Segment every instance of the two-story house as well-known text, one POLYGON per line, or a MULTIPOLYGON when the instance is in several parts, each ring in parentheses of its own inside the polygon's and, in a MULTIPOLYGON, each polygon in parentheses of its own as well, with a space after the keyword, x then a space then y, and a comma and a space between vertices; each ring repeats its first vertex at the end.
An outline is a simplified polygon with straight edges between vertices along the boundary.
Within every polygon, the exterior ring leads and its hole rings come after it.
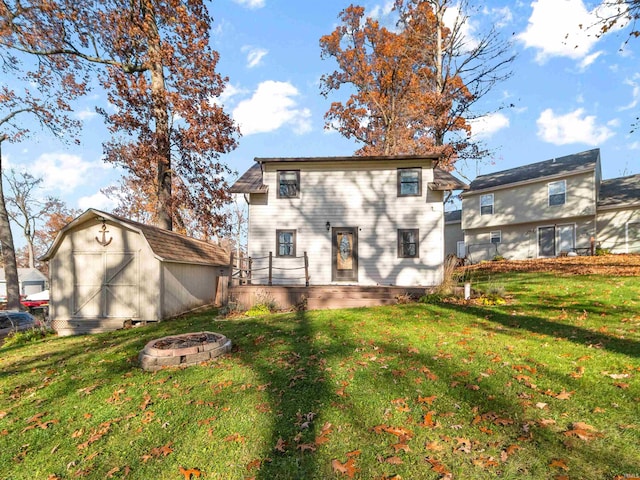
POLYGON ((521 259, 557 256, 564 252, 587 252, 597 237, 597 209, 601 180, 600 157, 599 148, 583 152, 477 177, 470 185, 470 189, 462 194, 462 206, 461 227, 464 233, 466 256, 473 262, 491 259, 498 255, 511 259, 521 259))
POLYGON ((521 259, 551 257, 569 253, 590 254, 596 246, 612 253, 640 253, 640 174, 605 180, 601 179, 600 154, 599 148, 583 152, 477 177, 470 185, 470 189, 462 195, 462 209, 445 213, 445 254, 454 254, 474 263, 500 256, 509 259, 521 259))
POLYGON ((279 264, 279 271, 271 277, 273 284, 299 284, 300 257, 306 253, 310 283, 314 285, 362 285, 427 286, 441 283, 444 254, 444 238, 443 200, 445 191, 468 188, 465 184, 437 167, 439 156, 429 156, 329 157, 301 158, 256 158, 255 163, 231 188, 232 193, 243 194, 249 206, 248 254, 252 259, 252 283, 267 283, 259 274, 267 268, 264 258, 271 252, 270 262, 279 264))

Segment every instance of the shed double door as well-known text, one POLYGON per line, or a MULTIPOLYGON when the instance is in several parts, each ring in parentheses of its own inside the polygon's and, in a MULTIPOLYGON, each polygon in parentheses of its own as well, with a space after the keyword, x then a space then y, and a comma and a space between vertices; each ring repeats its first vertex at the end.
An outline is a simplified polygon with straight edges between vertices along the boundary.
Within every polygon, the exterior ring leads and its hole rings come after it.
POLYGON ((73 263, 75 282, 74 286, 72 316, 82 318, 135 318, 139 316, 139 268, 138 255, 134 252, 92 252, 82 253, 76 252, 73 256, 73 263))

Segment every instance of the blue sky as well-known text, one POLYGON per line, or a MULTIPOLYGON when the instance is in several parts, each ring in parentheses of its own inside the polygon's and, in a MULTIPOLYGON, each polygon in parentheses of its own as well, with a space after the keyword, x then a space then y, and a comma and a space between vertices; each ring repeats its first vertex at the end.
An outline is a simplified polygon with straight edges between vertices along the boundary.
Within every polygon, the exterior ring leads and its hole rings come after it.
MULTIPOLYGON (((472 37, 492 23, 510 40, 518 56, 512 67, 513 75, 508 81, 497 85, 482 101, 482 110, 492 112, 503 103, 513 103, 514 107, 493 114, 474 125, 474 131, 495 153, 483 162, 458 166, 461 174, 472 180, 478 173, 488 173, 595 148, 601 148, 603 177, 608 178, 640 173, 640 133, 629 134, 637 114, 640 95, 640 38, 628 40, 628 29, 617 30, 599 38, 585 27, 595 22, 594 12, 599 3, 580 0, 555 0, 517 1, 492 0, 480 3, 479 12, 470 19, 467 34, 472 37)), ((324 114, 336 96, 325 98, 320 95, 319 78, 335 68, 333 61, 320 59, 319 38, 335 29, 339 12, 350 4, 346 1, 334 0, 299 2, 280 0, 215 0, 208 5, 212 18, 212 45, 220 54, 218 71, 230 79, 222 101, 243 132, 236 150, 221 159, 240 174, 252 165, 254 157, 350 155, 358 148, 356 144, 324 129, 324 114)), ((106 106, 106 95, 96 88, 90 95, 77 103, 75 115, 85 121, 81 146, 67 145, 39 130, 22 144, 3 144, 3 166, 26 170, 45 178, 43 194, 58 196, 72 207, 83 209, 93 207, 109 210, 113 205, 99 190, 116 182, 120 173, 101 161, 101 145, 108 137, 100 116, 95 114, 95 106, 106 106)), ((368 0, 361 3, 369 14, 384 18, 393 2, 386 0, 368 0)))

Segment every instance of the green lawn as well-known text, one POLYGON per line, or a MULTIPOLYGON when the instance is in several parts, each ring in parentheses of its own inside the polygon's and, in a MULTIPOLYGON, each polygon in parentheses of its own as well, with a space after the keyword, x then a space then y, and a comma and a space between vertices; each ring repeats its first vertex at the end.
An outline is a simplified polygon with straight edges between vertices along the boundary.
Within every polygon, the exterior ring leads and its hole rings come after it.
POLYGON ((506 305, 410 304, 379 308, 280 314, 256 318, 216 319, 215 311, 147 327, 101 335, 66 338, 49 337, 29 344, 0 347, 0 479, 128 478, 133 479, 320 479, 343 478, 382 479, 492 479, 620 479, 640 476, 640 284, 638 277, 566 276, 519 273, 473 278, 474 286, 490 290, 503 289, 510 298, 506 305), (146 342, 165 335, 205 330, 220 332, 234 341, 234 351, 216 362, 146 374, 137 367, 137 355, 146 342))

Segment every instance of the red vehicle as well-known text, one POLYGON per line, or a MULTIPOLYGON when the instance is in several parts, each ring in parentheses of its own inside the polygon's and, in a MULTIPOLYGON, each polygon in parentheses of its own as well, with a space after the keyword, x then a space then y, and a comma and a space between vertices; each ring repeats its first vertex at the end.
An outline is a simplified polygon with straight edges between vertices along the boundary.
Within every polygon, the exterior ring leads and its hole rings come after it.
POLYGON ((49 302, 49 289, 35 294, 29 295, 20 300, 22 305, 28 308, 35 308, 45 306, 47 306, 49 302))

